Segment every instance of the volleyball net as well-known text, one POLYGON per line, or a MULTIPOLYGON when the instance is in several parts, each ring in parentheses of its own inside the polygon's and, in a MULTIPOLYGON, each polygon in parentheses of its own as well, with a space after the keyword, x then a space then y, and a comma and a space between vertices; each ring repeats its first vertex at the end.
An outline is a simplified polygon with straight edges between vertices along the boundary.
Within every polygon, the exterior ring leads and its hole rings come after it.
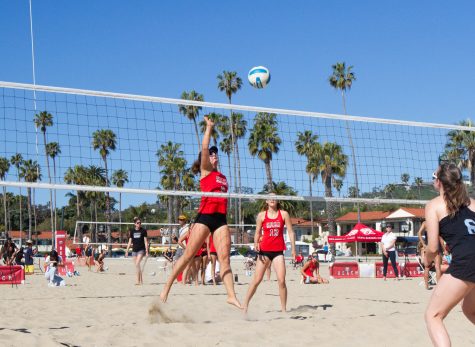
MULTIPOLYGON (((267 192, 274 191, 279 200, 307 203, 332 201, 350 205, 356 202, 368 203, 421 204, 435 195, 431 175, 441 161, 450 159, 465 164, 468 153, 459 135, 474 136, 473 128, 469 126, 406 121, 204 102, 197 92, 186 93, 185 100, 4 82, 0 82, 0 156, 12 164, 6 169, 0 184, 15 196, 20 188, 51 189, 60 195, 90 192, 87 199, 97 201, 99 195, 109 191, 114 200, 113 208, 117 209, 120 198, 127 204, 127 196, 138 195, 158 196, 164 203, 173 196, 191 211, 197 207, 199 197, 203 195, 227 196, 235 208, 243 211, 242 201, 265 200, 267 192), (206 114, 216 122, 210 143, 219 149, 219 170, 228 177, 229 192, 225 194, 199 192, 199 178, 191 173, 190 168, 200 149, 204 128, 203 118, 206 114), (20 153, 22 162, 14 161, 20 153)), ((465 171, 467 184, 471 184, 469 171, 465 171)), ((48 195, 44 194, 42 203, 48 204, 48 195)), ((175 209, 174 216, 182 212, 175 209)))

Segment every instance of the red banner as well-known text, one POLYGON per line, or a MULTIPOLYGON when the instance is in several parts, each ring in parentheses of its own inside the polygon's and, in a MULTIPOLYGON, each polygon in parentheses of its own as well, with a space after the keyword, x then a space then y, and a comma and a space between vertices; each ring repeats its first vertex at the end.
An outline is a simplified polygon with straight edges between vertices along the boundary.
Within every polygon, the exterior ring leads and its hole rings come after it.
POLYGON ((74 263, 71 261, 64 261, 63 265, 58 267, 58 272, 60 276, 65 276, 67 272, 74 273, 75 269, 74 267, 74 263))
POLYGON ((55 246, 56 250, 57 251, 59 256, 61 256, 63 262, 67 261, 66 260, 66 231, 62 230, 58 230, 57 232, 56 230, 56 242, 55 246))
POLYGON ((334 278, 358 278, 360 277, 359 272, 359 267, 357 262, 337 262, 339 263, 335 263, 330 266, 330 275, 334 278))
POLYGON ((407 277, 423 277, 424 274, 422 269, 418 262, 407 262, 404 267, 403 274, 407 277))
POLYGON ((18 265, 13 265, 15 266, 0 266, 0 284, 23 284, 25 279, 25 273, 23 267, 18 265))
MULTIPOLYGON (((376 278, 383 278, 383 262, 376 262, 375 265, 375 270, 376 268, 375 274, 376 272, 376 278)), ((388 262, 387 275, 386 277, 389 278, 395 278, 395 274, 392 266, 390 262, 388 262)), ((401 270, 399 264, 397 263, 396 265, 400 276, 401 276, 401 270)))

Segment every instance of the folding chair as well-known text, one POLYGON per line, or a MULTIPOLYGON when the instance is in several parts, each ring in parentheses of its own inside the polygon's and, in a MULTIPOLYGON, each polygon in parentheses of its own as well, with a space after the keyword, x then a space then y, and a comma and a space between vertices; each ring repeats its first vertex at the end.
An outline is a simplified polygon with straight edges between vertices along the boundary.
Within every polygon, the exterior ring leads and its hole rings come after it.
MULTIPOLYGON (((428 273, 428 284, 431 285, 436 285, 437 283, 436 275, 435 266, 431 266, 428 273)), ((420 267, 423 273, 425 268, 423 263, 421 257, 417 257, 417 261, 420 267)), ((424 285, 424 279, 418 284, 420 285, 424 285)))

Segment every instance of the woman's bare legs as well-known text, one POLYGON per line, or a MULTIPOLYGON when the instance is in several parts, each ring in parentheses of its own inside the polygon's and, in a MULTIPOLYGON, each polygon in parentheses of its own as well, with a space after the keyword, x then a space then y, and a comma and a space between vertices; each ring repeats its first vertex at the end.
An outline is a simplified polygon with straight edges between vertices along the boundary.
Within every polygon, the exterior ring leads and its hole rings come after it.
POLYGON ((475 288, 472 288, 469 292, 464 298, 462 304, 462 308, 463 312, 468 319, 474 324, 475 324, 475 288))
POLYGON ((230 255, 231 241, 229 229, 227 225, 223 225, 214 232, 213 239, 217 253, 220 264, 220 274, 225 287, 227 292, 227 303, 235 306, 239 308, 243 308, 242 307, 237 298, 235 292, 232 272, 230 264, 230 255))
POLYGON ((160 296, 161 302, 166 302, 168 297, 169 292, 173 284, 179 273, 183 271, 187 264, 193 261, 194 256, 199 248, 200 248, 208 236, 210 232, 208 227, 202 224, 196 223, 193 228, 193 231, 190 236, 187 246, 183 255, 179 259, 175 267, 169 277, 161 292, 160 296))
POLYGON ((454 277, 449 274, 445 274, 440 280, 435 288, 425 313, 425 319, 430 338, 435 346, 450 346, 451 344, 448 333, 443 323, 443 319, 447 316, 454 306, 458 304, 463 298, 467 296, 469 305, 473 298, 471 293, 475 287, 474 283, 465 282, 454 277))
POLYGON ((263 277, 271 262, 268 257, 260 255, 259 254, 257 262, 254 276, 251 282, 250 282, 248 290, 243 304, 244 312, 247 312, 249 303, 256 291, 263 278, 263 277))
POLYGON ((133 260, 135 264, 136 270, 136 285, 140 285, 143 284, 142 272, 141 267, 141 262, 144 255, 143 254, 139 254, 135 257, 133 257, 133 260))
POLYGON ((287 294, 287 289, 285 280, 286 274, 285 259, 283 255, 281 256, 277 256, 277 257, 273 259, 272 264, 273 264, 276 275, 279 288, 279 293, 281 304, 281 308, 282 312, 286 312, 287 294))

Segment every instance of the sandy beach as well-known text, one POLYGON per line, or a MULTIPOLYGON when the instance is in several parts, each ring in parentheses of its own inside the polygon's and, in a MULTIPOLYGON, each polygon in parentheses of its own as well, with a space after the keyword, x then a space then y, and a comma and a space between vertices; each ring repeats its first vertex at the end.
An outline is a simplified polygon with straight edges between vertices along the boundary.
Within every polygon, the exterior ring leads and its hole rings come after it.
MULTIPOLYGON (((158 296, 165 280, 165 274, 159 270, 156 259, 150 258, 145 267, 144 286, 134 286, 134 268, 130 259, 107 259, 108 272, 102 273, 88 272, 85 267, 79 267, 80 276, 66 279, 67 287, 48 287, 42 273, 36 268, 35 274, 27 277, 24 285, 4 285, 0 287, 2 312, 0 328, 0 346, 155 346, 159 345, 200 346, 296 346, 308 344, 326 346, 431 346, 422 317, 432 291, 425 290, 418 278, 384 281, 377 279, 335 279, 328 285, 301 285, 298 270, 287 267, 288 313, 280 313, 277 284, 273 275, 271 282, 263 282, 252 300, 247 316, 225 303, 226 296, 223 285, 192 286, 174 285, 166 305, 159 303, 158 296)), ((446 322, 454 347, 475 345, 473 326, 464 317, 458 305, 447 318, 446 322)), ((236 288, 239 299, 244 299, 250 277, 245 276, 243 261, 232 261, 233 270, 239 278, 236 288)), ((328 266, 322 265, 322 274, 328 277, 328 266)))

